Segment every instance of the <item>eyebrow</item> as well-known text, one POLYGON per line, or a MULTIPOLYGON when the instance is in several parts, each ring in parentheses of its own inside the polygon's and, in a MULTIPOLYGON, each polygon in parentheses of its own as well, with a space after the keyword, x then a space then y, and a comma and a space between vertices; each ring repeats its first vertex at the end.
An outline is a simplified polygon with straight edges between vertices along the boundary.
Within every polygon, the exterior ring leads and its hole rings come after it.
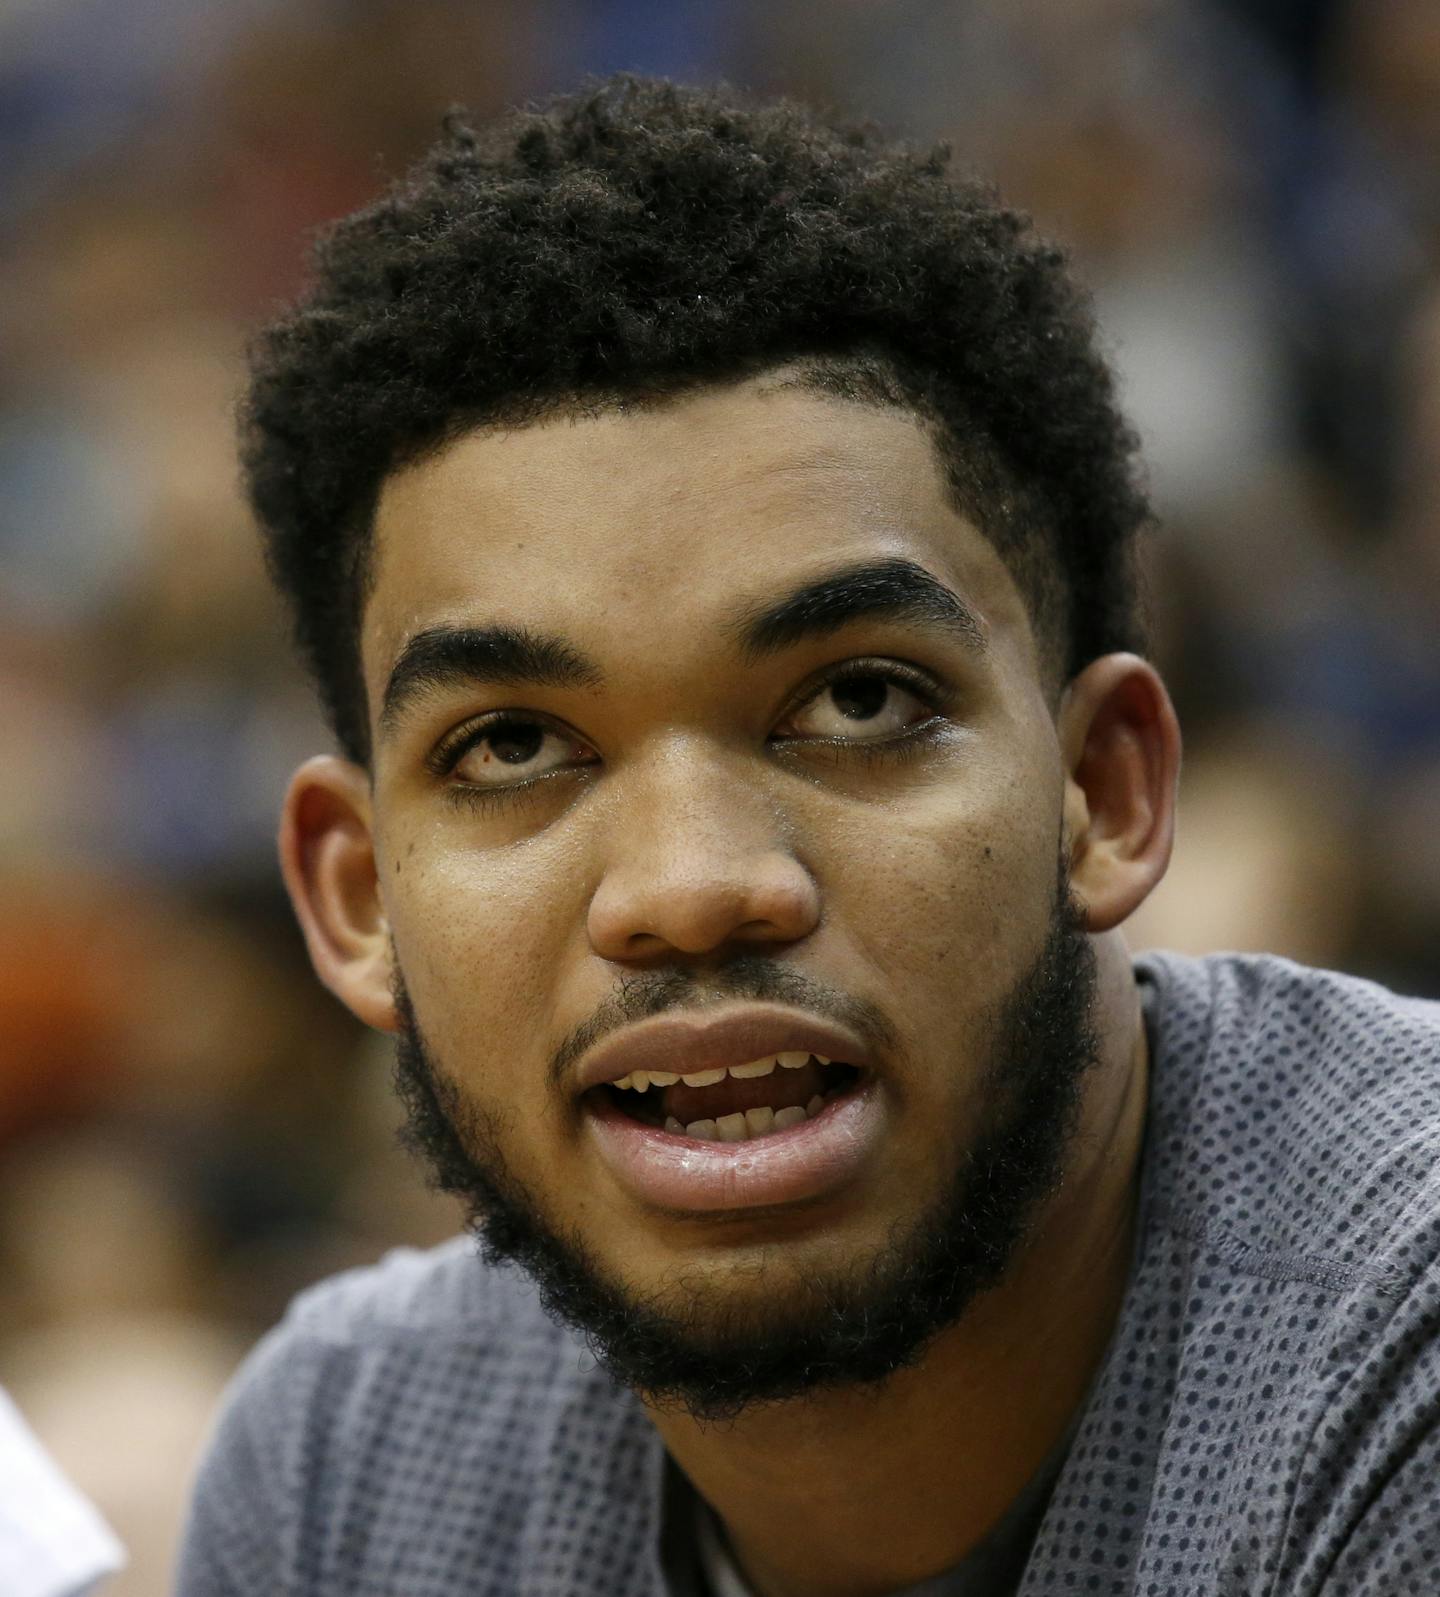
POLYGON ((392 731, 406 708, 427 692, 462 685, 527 685, 569 688, 598 686, 605 678, 599 666, 563 639, 516 627, 498 624, 479 628, 442 625, 423 630, 408 639, 390 673, 383 694, 379 723, 382 731, 392 731))
POLYGON ((917 563, 899 557, 842 568, 811 581, 773 604, 744 606, 733 618, 730 630, 746 660, 755 661, 808 640, 824 637, 860 620, 886 620, 942 632, 980 656, 986 651, 986 628, 978 615, 961 597, 917 563))
MULTIPOLYGON (((845 567, 809 581, 776 601, 743 605, 733 613, 725 629, 746 661, 753 663, 812 639, 826 637, 860 620, 886 620, 941 632, 979 655, 986 651, 986 630, 977 613, 947 586, 915 562, 895 558, 845 567)), ((521 685, 592 689, 606 681, 601 667, 564 638, 500 623, 479 628, 439 625, 418 632, 406 642, 385 684, 379 720, 382 732, 392 731, 408 706, 427 692, 462 685, 521 685)))

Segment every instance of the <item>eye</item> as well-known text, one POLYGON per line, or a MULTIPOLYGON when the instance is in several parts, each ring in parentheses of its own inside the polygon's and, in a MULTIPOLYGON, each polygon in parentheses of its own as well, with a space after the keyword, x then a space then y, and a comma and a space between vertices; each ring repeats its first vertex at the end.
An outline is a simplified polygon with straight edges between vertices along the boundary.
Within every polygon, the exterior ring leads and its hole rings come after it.
POLYGON ((502 715, 463 727, 436 751, 432 762, 438 772, 452 776, 471 787, 498 789, 517 786, 570 765, 591 763, 594 754, 575 737, 532 717, 502 715))
POLYGON ((898 665, 861 664, 848 666, 828 680, 785 719, 781 735, 787 737, 868 741, 895 737, 918 723, 929 720, 935 711, 937 691, 933 685, 898 665))

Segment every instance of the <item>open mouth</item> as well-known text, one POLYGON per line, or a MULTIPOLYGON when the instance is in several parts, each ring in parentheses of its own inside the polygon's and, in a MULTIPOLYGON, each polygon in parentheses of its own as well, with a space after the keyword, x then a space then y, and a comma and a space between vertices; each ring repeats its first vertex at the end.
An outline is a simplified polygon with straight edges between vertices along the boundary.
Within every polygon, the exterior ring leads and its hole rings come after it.
POLYGON ((640 1071, 591 1090, 606 1097, 623 1114, 644 1125, 659 1128, 673 1136, 705 1141, 743 1142, 769 1136, 818 1116, 831 1103, 856 1091, 864 1073, 850 1064, 803 1052, 785 1052, 724 1068, 715 1068, 684 1075, 660 1071, 640 1071))

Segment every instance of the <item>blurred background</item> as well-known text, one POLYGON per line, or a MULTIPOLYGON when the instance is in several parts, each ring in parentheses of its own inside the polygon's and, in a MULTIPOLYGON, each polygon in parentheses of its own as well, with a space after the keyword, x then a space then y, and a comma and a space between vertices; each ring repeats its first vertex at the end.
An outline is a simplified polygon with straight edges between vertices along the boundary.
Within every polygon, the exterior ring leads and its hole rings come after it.
POLYGON ((387 1057, 310 978, 272 860, 273 819, 288 770, 327 741, 287 647, 236 489, 230 425, 244 335, 300 285, 305 239, 415 158, 455 101, 481 115, 617 67, 785 91, 926 140, 943 138, 1075 251, 1144 441, 1164 530, 1151 552, 1159 652, 1188 733, 1179 848, 1169 880, 1134 927, 1138 946, 1267 948, 1440 996, 1440 6, 1428 0, 352 0, 0 0, 0 1381, 132 1548, 119 1597, 162 1594, 191 1466, 220 1389, 239 1356, 302 1284, 400 1243, 438 1241, 456 1222, 394 1148, 387 1057))

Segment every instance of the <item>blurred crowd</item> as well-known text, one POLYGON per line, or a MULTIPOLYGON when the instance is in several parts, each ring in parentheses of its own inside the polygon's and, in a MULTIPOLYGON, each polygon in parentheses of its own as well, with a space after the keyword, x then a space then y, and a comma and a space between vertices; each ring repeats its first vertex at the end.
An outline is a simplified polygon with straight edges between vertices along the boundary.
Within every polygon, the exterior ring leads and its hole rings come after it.
POLYGON ((273 819, 288 770, 328 741, 289 652, 236 487, 230 420, 246 332, 299 287, 306 237, 409 164, 454 102, 480 115, 618 67, 783 91, 953 149, 1074 250, 1143 440, 1162 527, 1149 552, 1157 645, 1188 735, 1179 845, 1170 878, 1135 924, 1139 946, 1266 948, 1440 996, 1440 11, 1431 0, 341 0, 6 0, 0 7, 0 1091, 0 1381, 132 1547, 118 1597, 163 1593, 188 1471, 219 1390, 238 1356, 302 1284, 400 1243, 438 1240, 457 1222, 395 1149, 386 1048, 361 1032, 311 978, 273 864, 273 819))

